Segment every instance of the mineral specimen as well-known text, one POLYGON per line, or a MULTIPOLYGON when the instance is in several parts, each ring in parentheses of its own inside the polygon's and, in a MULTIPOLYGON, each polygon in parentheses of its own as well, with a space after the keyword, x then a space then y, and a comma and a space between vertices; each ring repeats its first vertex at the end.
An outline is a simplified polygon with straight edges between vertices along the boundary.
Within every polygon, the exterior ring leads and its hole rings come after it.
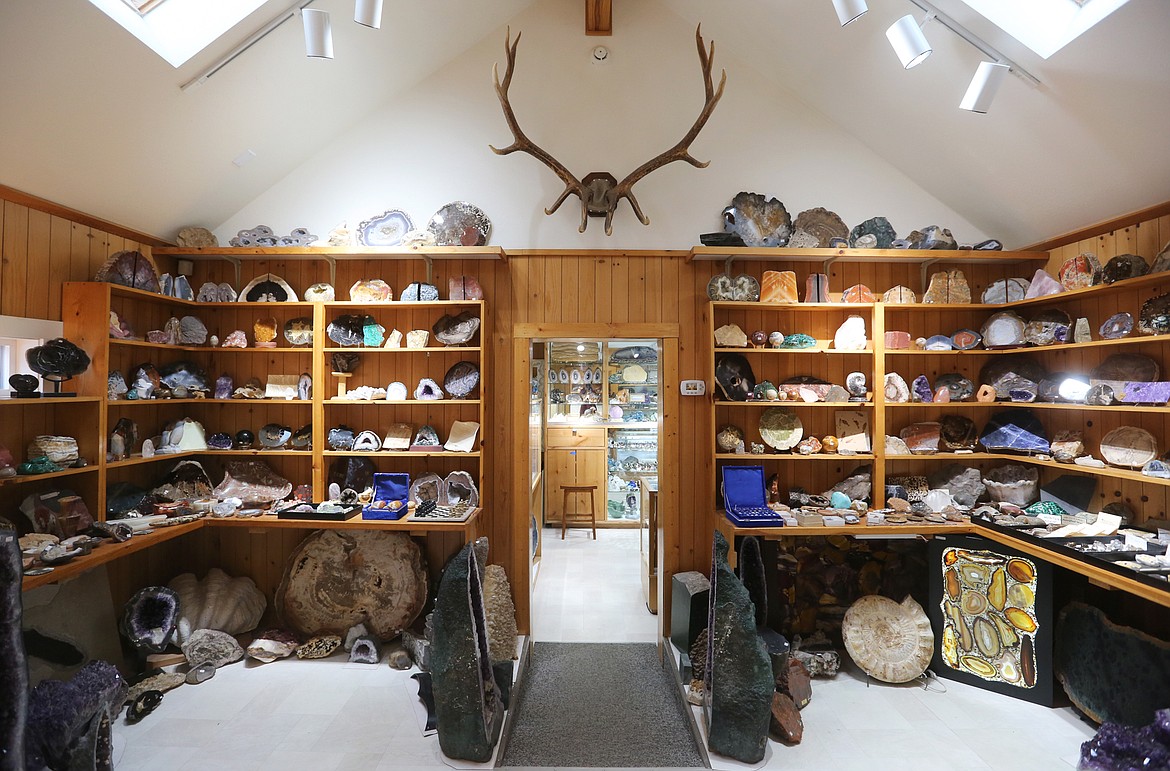
POLYGON ((1114 257, 1107 262, 1102 271, 1102 281, 1106 284, 1110 284, 1120 280, 1142 276, 1149 272, 1149 265, 1141 256, 1134 254, 1122 254, 1114 257))
POLYGON ((901 376, 897 373, 887 373, 885 377, 884 390, 886 402, 904 403, 911 401, 911 395, 909 387, 901 376))
POLYGON ((1038 269, 1032 278, 1024 299, 1029 299, 1053 295, 1066 291, 1064 286, 1043 269, 1038 269))
POLYGON ((758 193, 739 192, 733 199, 730 205, 723 210, 724 232, 738 234, 745 245, 755 247, 765 246, 772 247, 781 247, 787 245, 792 229, 791 217, 784 205, 774 197, 769 199, 758 193))
POLYGON ((1068 290, 1087 288, 1100 282, 1102 268, 1095 255, 1090 252, 1084 252, 1077 256, 1068 258, 1062 265, 1058 274, 1061 285, 1068 290))
POLYGON ((1048 453, 1050 449, 1043 427, 1032 413, 1024 409, 1016 409, 997 413, 990 419, 984 428, 979 441, 987 451, 1007 450, 1028 453, 1048 453))
POLYGON ((1037 500, 1039 496, 1039 475, 1037 470, 1017 464, 1009 464, 988 470, 983 480, 992 502, 1004 502, 1023 507, 1037 500))
POLYGON ((865 350, 867 342, 865 321, 861 316, 851 315, 843 322, 834 335, 834 348, 838 350, 865 350))
POLYGON ((982 295, 982 303, 987 304, 1002 304, 1017 301, 1024 299, 1030 286, 1030 280, 1023 278, 1009 278, 998 280, 989 285, 982 295))
POLYGON ((349 661, 353 663, 377 664, 380 662, 382 653, 380 642, 372 636, 368 635, 364 635, 355 640, 349 652, 349 661))
POLYGON ((760 301, 767 303, 795 303, 799 301, 795 271, 764 271, 762 280, 760 301))
POLYGON ((475 277, 467 276, 460 276, 458 277, 450 277, 448 281, 449 287, 449 300, 480 300, 484 298, 483 291, 481 286, 475 277))
POLYGON ((443 571, 435 603, 431 664, 440 746, 446 756, 455 759, 483 762, 490 759, 503 722, 503 706, 501 692, 495 681, 488 644, 488 633, 479 566, 471 544, 466 544, 443 571))
POLYGON ((1142 306, 1139 319, 1139 328, 1144 334, 1157 335, 1162 335, 1170 333, 1170 294, 1164 294, 1146 301, 1142 306))
POLYGON ((902 331, 887 331, 884 336, 885 342, 885 347, 889 350, 905 350, 910 348, 911 340, 909 333, 902 331))
POLYGON ((805 297, 804 303, 825 303, 829 301, 828 275, 823 273, 810 273, 806 279, 805 297))
POLYGON ((718 347, 738 347, 743 348, 748 346, 748 337, 739 326, 735 324, 726 324, 715 330, 715 342, 718 347))
POLYGON ((1007 311, 994 314, 985 322, 981 330, 984 345, 988 348, 1012 347, 1020 345, 1023 341, 1025 323, 1019 315, 1011 311, 1007 311))
POLYGON ((937 272, 931 275, 928 287, 923 297, 923 303, 960 304, 967 304, 971 302, 971 293, 964 274, 959 270, 937 272))
POLYGON ((908 448, 911 454, 932 454, 938 451, 940 438, 940 424, 936 422, 922 422, 909 425, 901 430, 900 436, 908 448))
MULTIPOLYGON (((445 345, 456 346, 467 344, 473 339, 480 326, 480 319, 471 311, 465 311, 455 316, 447 315, 442 317, 433 325, 432 330, 436 339, 445 345)), ((409 334, 407 347, 421 347, 410 344, 409 334)), ((425 338, 421 346, 426 345, 425 338)))
POLYGON ((180 616, 177 627, 177 638, 179 643, 186 642, 196 629, 212 629, 236 635, 255 629, 264 613, 267 604, 265 596, 256 586, 252 579, 246 576, 232 578, 217 567, 212 567, 201 582, 193 573, 184 573, 171 580, 168 585, 179 597, 180 616))
POLYGON ((911 388, 914 401, 929 403, 933 401, 933 390, 930 385, 929 381, 925 375, 919 375, 914 380, 911 388))
POLYGON ((304 643, 297 647, 295 652, 298 659, 318 659, 325 658, 331 655, 341 646, 342 640, 340 636, 335 634, 313 636, 304 643))
POLYGON ((715 374, 716 382, 723 399, 734 401, 747 401, 755 389, 756 379, 749 361, 743 356, 736 353, 727 353, 716 356, 716 370, 715 374))
POLYGON ((444 393, 440 386, 432 379, 428 378, 421 378, 413 394, 414 398, 418 400, 440 400, 444 398, 444 393))
POLYGON ((912 290, 907 287, 899 285, 888 290, 883 294, 882 301, 888 304, 912 304, 917 302, 916 294, 912 290))
POLYGON ((243 649, 230 634, 218 630, 206 629, 193 630, 184 643, 180 646, 191 669, 206 664, 218 668, 242 659, 244 655, 243 649))
POLYGON ((120 627, 122 633, 137 649, 154 653, 161 653, 171 641, 176 629, 180 612, 178 595, 171 589, 159 586, 149 586, 138 591, 125 606, 120 627))
POLYGON ((869 287, 863 284, 857 284, 846 289, 842 294, 842 302, 847 303, 874 303, 874 297, 869 287))
POLYGON ((439 294, 437 289, 434 285, 423 282, 412 282, 405 287, 400 296, 400 300, 404 302, 433 302, 439 300, 439 294))

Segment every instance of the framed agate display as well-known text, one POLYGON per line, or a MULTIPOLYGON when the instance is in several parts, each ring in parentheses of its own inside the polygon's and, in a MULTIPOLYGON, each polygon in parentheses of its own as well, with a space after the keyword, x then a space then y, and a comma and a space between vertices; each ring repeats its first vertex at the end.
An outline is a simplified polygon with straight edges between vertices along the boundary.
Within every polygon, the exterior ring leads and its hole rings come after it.
POLYGON ((935 633, 935 650, 931 665, 936 675, 1038 704, 1052 707, 1054 690, 1053 654, 1053 589, 1051 564, 978 536, 947 536, 936 536, 929 545, 928 557, 930 588, 928 610, 935 633))

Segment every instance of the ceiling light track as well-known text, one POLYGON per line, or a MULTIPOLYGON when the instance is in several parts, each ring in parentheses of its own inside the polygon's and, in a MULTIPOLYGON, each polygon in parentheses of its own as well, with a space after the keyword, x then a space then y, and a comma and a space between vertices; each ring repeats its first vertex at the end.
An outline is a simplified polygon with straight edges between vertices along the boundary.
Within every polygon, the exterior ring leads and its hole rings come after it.
POLYGON ((227 54, 207 68, 194 78, 181 85, 180 90, 186 91, 202 84, 288 20, 295 17, 299 12, 310 4, 314 0, 302 0, 275 17, 227 54))
POLYGON ((914 5, 926 12, 929 17, 948 29, 997 64, 1007 65, 1010 72, 1034 88, 1041 88, 1041 81, 1018 64, 977 36, 957 21, 943 12, 926 0, 908 0, 914 5))

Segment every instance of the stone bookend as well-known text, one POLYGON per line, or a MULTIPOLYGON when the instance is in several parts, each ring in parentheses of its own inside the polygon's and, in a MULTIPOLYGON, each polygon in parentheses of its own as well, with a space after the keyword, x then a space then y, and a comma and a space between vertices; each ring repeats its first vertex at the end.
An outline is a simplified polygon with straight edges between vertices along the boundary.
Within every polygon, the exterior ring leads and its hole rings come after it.
POLYGON ((445 755, 454 759, 485 762, 490 760, 502 726, 503 706, 500 690, 495 681, 488 648, 488 635, 480 573, 472 544, 467 544, 447 566, 438 589, 433 620, 434 634, 431 655, 431 667, 440 747, 445 755))
POLYGON ((771 714, 772 696, 775 686, 771 663, 765 645, 756 633, 755 610, 747 590, 727 564, 728 542, 721 533, 715 532, 714 541, 705 686, 705 711, 708 722, 708 747, 712 751, 745 763, 757 763, 764 758, 771 714))

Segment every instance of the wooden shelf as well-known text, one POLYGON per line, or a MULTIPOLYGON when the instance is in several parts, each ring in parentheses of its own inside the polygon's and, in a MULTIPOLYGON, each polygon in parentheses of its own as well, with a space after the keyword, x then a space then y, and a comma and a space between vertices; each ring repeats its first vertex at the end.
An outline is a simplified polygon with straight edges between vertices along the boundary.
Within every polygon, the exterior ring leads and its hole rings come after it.
POLYGON ((770 540, 788 536, 829 536, 833 535, 864 536, 898 536, 903 537, 926 536, 941 534, 963 534, 973 532, 973 526, 970 522, 944 524, 920 523, 869 525, 867 516, 858 525, 829 526, 744 527, 736 525, 727 519, 725 511, 716 510, 719 526, 723 533, 735 536, 754 536, 770 540))
POLYGON ((803 455, 796 453, 789 454, 773 453, 756 454, 750 453, 715 453, 715 460, 751 460, 755 461, 768 460, 801 461, 807 462, 816 461, 835 461, 839 462, 872 461, 876 457, 871 453, 850 455, 837 453, 816 453, 808 455, 803 455))
POLYGON ((182 399, 127 399, 104 402, 108 408, 116 408, 132 406, 157 406, 171 404, 218 405, 222 406, 233 405, 292 406, 311 406, 312 400, 292 399, 243 399, 186 398, 182 399))
POLYGON ((408 516, 398 520, 363 520, 360 513, 346 520, 334 521, 307 519, 280 519, 274 513, 248 518, 205 518, 200 521, 209 527, 264 529, 360 530, 381 530, 406 531, 413 535, 448 532, 461 533, 473 532, 482 508, 475 508, 466 520, 459 522, 449 522, 413 520, 408 516))
POLYGON ((1170 486, 1170 479, 1163 479, 1144 475, 1137 471, 1110 466, 1100 468, 1081 466, 1074 463, 1061 463, 1054 460, 1046 460, 1032 456, 1003 453, 986 453, 982 452, 966 453, 940 452, 939 453, 915 455, 885 455, 886 461, 926 460, 1007 461, 1051 468, 1059 469, 1065 472, 1071 472, 1129 480, 1146 484, 1170 486))
POLYGON ((287 353, 291 352, 312 353, 312 347, 249 347, 243 348, 235 347, 189 346, 162 344, 156 344, 141 340, 130 340, 114 338, 110 338, 109 343, 114 346, 123 346, 149 348, 153 350, 193 352, 227 352, 270 353, 287 353))
POLYGON ((0 487, 30 483, 42 480, 60 478, 99 471, 99 465, 90 465, 79 468, 67 468, 60 471, 41 474, 19 474, 15 476, 7 477, 0 477, 0 487))
POLYGON ((76 397, 51 397, 29 398, 0 398, 0 405, 29 407, 40 406, 57 406, 80 403, 91 403, 104 400, 104 397, 88 396, 78 396, 76 397))
POLYGON ((341 352, 386 354, 419 353, 454 352, 479 352, 483 349, 478 346, 431 346, 411 348, 404 347, 394 348, 364 347, 326 347, 322 349, 325 353, 341 352))
MULTIPOLYGON (((832 407, 840 409, 847 409, 857 407, 873 407, 875 402, 869 401, 801 401, 797 400, 777 401, 761 401, 757 400, 745 401, 728 401, 716 400, 715 407, 792 407, 797 409, 806 408, 810 409, 832 407)), ((958 404, 965 404, 965 402, 958 402, 958 404)))
POLYGON ((412 259, 493 260, 506 261, 506 255, 502 247, 490 246, 473 247, 453 246, 432 246, 413 249, 389 249, 378 247, 356 247, 299 246, 295 247, 207 247, 201 248, 179 247, 157 247, 152 250, 153 255, 174 255, 197 259, 265 260, 273 261, 330 258, 336 260, 405 260, 412 259))
MULTIPOLYGON (((1126 404, 1100 405, 1088 405, 1077 403, 1023 402, 998 401, 992 402, 964 401, 940 402, 886 402, 884 407, 894 409, 936 407, 941 409, 956 408, 1017 409, 1015 408, 1081 411, 1098 411, 1136 413, 1170 413, 1170 406, 1126 404)), ((717 405, 726 403, 717 401, 717 405)), ((780 404, 791 404, 787 402, 780 404)))
POLYGON ((1087 348, 1129 346, 1165 342, 1170 342, 1170 336, 1147 335, 1129 337, 1113 340, 1097 340, 1081 343, 1068 343, 1043 346, 1021 346, 991 349, 947 350, 885 349, 886 356, 897 355, 976 355, 989 356, 1019 353, 1035 353, 1056 351, 1082 350, 1087 348))
POLYGON ((456 307, 478 307, 483 306, 484 300, 447 300, 425 301, 413 301, 391 300, 393 301, 378 302, 331 301, 323 303, 327 311, 333 309, 341 310, 364 309, 394 309, 415 308, 424 309, 431 308, 446 309, 456 307))
POLYGON ((797 349, 756 348, 718 347, 714 349, 716 353, 736 353, 795 355, 793 354, 812 355, 819 354, 842 355, 860 355, 871 356, 874 352, 872 346, 868 346, 864 349, 856 350, 841 350, 830 348, 831 340, 818 340, 817 345, 813 347, 797 349))
POLYGON ((88 555, 81 556, 63 565, 57 566, 48 574, 24 577, 21 590, 25 591, 71 578, 106 563, 202 528, 204 519, 184 524, 155 529, 150 533, 135 535, 129 540, 122 543, 105 542, 96 548, 88 555))
POLYGON ((766 310, 770 312, 783 311, 817 312, 838 311, 853 309, 873 310, 875 303, 845 303, 841 302, 811 303, 798 302, 793 303, 750 301, 710 301, 713 308, 731 310, 766 310))
MULTIPOLYGON (((108 284, 111 296, 193 308, 233 308, 246 309, 269 308, 297 308, 311 311, 315 303, 303 302, 201 302, 195 300, 188 300, 145 290, 132 288, 114 284, 108 284)), ((157 253, 163 247, 158 247, 151 251, 157 253)))
POLYGON ((443 451, 390 451, 386 450, 370 451, 346 451, 326 450, 321 453, 325 456, 334 456, 349 457, 358 456, 420 458, 440 457, 447 458, 469 457, 478 459, 481 455, 480 451, 465 452, 443 451))
POLYGON ((246 457, 251 456, 273 456, 290 455, 310 457, 314 454, 311 450, 269 449, 240 449, 222 450, 209 448, 205 450, 197 450, 178 453, 164 453, 145 458, 139 455, 118 461, 111 461, 106 463, 106 469, 112 469, 163 461, 211 455, 234 456, 246 457))
POLYGON ((406 400, 355 400, 333 398, 325 401, 324 406, 336 405, 340 406, 344 405, 351 406, 356 405, 361 406, 384 405, 425 406, 442 405, 477 405, 481 403, 481 399, 466 399, 406 400))
POLYGON ((791 262, 895 263, 916 265, 939 263, 1046 263, 1049 259, 1048 252, 951 250, 870 249, 833 248, 801 249, 756 247, 722 247, 696 246, 690 250, 687 261, 724 261, 731 259, 762 261, 791 262))

